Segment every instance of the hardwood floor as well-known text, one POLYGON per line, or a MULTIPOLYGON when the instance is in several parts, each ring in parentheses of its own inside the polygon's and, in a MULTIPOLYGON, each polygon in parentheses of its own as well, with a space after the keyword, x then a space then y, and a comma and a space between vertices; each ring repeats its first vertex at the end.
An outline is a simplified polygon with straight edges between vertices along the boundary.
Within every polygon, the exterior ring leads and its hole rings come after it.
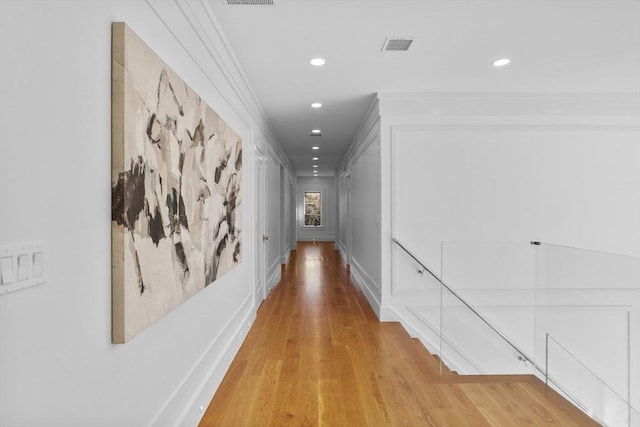
POLYGON ((399 323, 380 323, 357 286, 350 280, 348 271, 333 248, 333 243, 299 243, 283 273, 283 278, 260 308, 253 326, 201 421, 200 426, 531 426, 588 426, 596 424, 532 376, 461 376, 449 372, 439 375, 438 363, 417 340, 410 338, 399 323))

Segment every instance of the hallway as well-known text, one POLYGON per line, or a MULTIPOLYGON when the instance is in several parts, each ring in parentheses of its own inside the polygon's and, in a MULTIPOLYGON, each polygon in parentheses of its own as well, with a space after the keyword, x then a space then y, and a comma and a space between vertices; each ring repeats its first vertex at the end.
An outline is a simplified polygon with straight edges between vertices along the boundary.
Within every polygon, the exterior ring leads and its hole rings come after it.
POLYGON ((357 287, 350 279, 348 271, 331 242, 313 244, 300 242, 283 272, 282 280, 260 307, 254 324, 201 421, 200 426, 357 426, 399 425, 408 426, 509 426, 524 425, 587 426, 596 424, 531 376, 473 377, 446 372, 440 377, 437 360, 416 340, 411 339, 398 322, 380 323, 357 287))

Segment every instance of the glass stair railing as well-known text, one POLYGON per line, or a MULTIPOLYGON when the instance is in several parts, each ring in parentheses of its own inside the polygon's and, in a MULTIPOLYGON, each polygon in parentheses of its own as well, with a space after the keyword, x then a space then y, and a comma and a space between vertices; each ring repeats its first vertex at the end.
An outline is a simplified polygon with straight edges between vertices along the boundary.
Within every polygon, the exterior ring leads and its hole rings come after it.
POLYGON ((605 426, 638 426, 640 421, 640 414, 628 403, 628 399, 621 396, 616 392, 603 380, 554 338, 547 333, 547 349, 546 378, 554 384, 559 392, 599 423, 605 426))
POLYGON ((441 246, 438 275, 401 242, 393 238, 406 267, 410 261, 420 276, 421 288, 405 308, 420 324, 420 334, 428 349, 435 354, 442 365, 441 372, 455 371, 466 375, 531 374, 543 380, 601 425, 616 427, 640 426, 640 414, 632 407, 633 397, 640 395, 636 389, 640 370, 640 358, 634 356, 638 343, 631 339, 634 328, 632 313, 640 305, 640 288, 640 259, 539 243, 509 243, 443 242, 441 246))

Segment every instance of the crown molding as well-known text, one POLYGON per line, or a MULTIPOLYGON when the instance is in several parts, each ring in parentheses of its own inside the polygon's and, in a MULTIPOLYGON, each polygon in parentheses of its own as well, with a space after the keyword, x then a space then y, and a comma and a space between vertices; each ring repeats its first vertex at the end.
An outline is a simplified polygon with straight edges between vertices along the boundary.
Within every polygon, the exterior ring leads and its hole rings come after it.
POLYGON ((411 93, 379 93, 380 116, 542 116, 597 116, 640 117, 640 93, 585 94, 581 93, 432 93, 415 92, 411 93))

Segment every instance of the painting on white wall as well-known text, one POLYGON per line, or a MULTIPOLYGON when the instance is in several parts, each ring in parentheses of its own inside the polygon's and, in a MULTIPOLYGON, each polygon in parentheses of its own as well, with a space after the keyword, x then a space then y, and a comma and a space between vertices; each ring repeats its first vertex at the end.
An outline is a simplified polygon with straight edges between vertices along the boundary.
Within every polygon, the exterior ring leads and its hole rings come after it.
POLYGON ((112 343, 125 343, 155 321, 241 263, 241 207, 242 141, 239 135, 226 123, 124 23, 113 23, 112 30, 112 343))

